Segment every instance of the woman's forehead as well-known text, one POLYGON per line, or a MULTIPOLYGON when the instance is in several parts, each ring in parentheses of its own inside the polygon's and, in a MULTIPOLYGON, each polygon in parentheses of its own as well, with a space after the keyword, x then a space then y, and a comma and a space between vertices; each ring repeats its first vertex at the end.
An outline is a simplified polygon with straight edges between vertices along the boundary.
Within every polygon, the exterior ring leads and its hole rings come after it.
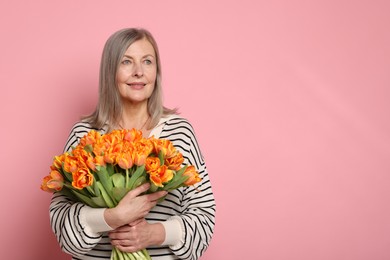
POLYGON ((143 38, 141 39, 136 41, 129 45, 129 46, 126 51, 125 50, 124 56, 145 56, 149 55, 155 57, 155 50, 153 46, 150 42, 150 41, 145 38, 143 38))

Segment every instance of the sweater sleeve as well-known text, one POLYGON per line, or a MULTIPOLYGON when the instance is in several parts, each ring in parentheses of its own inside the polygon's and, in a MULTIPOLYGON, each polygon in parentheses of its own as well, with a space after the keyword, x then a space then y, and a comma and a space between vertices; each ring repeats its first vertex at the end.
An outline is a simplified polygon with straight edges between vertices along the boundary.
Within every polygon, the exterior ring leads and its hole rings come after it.
MULTIPOLYGON (((96 218, 101 218, 101 209, 93 209, 81 203, 72 201, 68 196, 60 192, 58 192, 53 194, 50 206, 50 221, 52 229, 63 251, 75 257, 80 256, 85 254, 95 247, 102 237, 101 233, 97 232, 89 222, 97 221, 96 218), (91 217, 94 213, 96 217, 91 217)), ((72 146, 77 145, 81 137, 91 130, 86 123, 77 123, 72 129, 64 149, 66 151, 70 151, 72 146)))
POLYGON ((174 119, 175 123, 170 122, 172 130, 174 128, 177 133, 172 136, 172 140, 182 140, 179 142, 175 141, 177 148, 181 150, 185 159, 185 163, 188 163, 196 167, 202 179, 201 182, 193 186, 183 188, 183 194, 181 206, 182 214, 173 217, 180 222, 182 233, 181 238, 178 243, 170 246, 171 250, 181 259, 186 260, 197 260, 205 251, 209 245, 213 234, 215 222, 215 215, 216 207, 211 185, 205 162, 199 148, 199 146, 192 127, 188 121, 184 119, 174 119))
POLYGON ((66 196, 59 193, 55 193, 52 198, 50 206, 50 220, 52 229, 63 251, 73 256, 80 256, 85 254, 95 247, 100 240, 102 236, 100 233, 95 233, 81 218, 80 212, 87 206, 81 203, 73 202, 66 196))

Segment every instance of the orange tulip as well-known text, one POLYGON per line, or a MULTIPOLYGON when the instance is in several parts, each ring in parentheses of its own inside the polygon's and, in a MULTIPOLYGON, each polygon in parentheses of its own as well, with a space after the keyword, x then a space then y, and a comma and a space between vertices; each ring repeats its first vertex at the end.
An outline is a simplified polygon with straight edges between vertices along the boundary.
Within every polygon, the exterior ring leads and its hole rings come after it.
POLYGON ((164 173, 160 175, 163 183, 167 183, 168 182, 172 179, 174 175, 172 170, 169 169, 164 165, 160 167, 161 171, 161 173, 164 173))
POLYGON ((72 186, 78 189, 82 189, 88 186, 91 186, 94 178, 87 167, 81 167, 83 168, 79 168, 76 172, 72 173, 72 179, 73 177, 72 186))
POLYGON ((147 158, 149 154, 144 152, 136 152, 138 153, 134 153, 134 164, 138 166, 144 165, 147 158))
POLYGON ((169 169, 174 170, 178 170, 184 161, 183 155, 181 153, 177 153, 177 155, 173 157, 165 159, 165 165, 167 165, 169 169))
POLYGON ((120 144, 116 144, 118 145, 113 146, 106 150, 104 155, 104 159, 106 163, 112 164, 116 163, 116 159, 119 154, 120 153, 122 149, 122 145, 120 144))
POLYGON ((44 177, 44 178, 41 185, 41 189, 48 192, 60 191, 62 189, 63 185, 63 178, 61 174, 61 173, 56 170, 52 170, 48 176, 44 177))
POLYGON ((157 175, 150 175, 150 179, 155 186, 159 187, 163 187, 162 181, 160 177, 157 175))
POLYGON ((120 153, 116 158, 117 164, 123 169, 130 169, 133 165, 133 163, 132 154, 129 152, 125 153, 120 153))
POLYGON ((104 154, 107 149, 107 146, 104 144, 95 144, 93 147, 93 151, 94 155, 99 156, 105 155, 104 154))
POLYGON ((48 192, 54 192, 49 188, 47 186, 47 182, 51 180, 51 177, 49 176, 45 176, 42 181, 41 185, 40 189, 41 187, 41 190, 48 192))
POLYGON ((64 156, 68 154, 67 153, 63 154, 59 156, 55 156, 53 160, 53 166, 57 169, 61 169, 65 158, 66 157, 64 156))
POLYGON ((135 165, 140 166, 144 164, 146 159, 150 154, 153 150, 153 144, 150 140, 146 139, 142 139, 135 143, 134 144, 134 164, 137 164, 135 165))
POLYGON ((98 132, 94 130, 91 130, 88 134, 81 138, 80 142, 80 146, 85 147, 87 145, 93 145, 98 142, 100 142, 101 136, 102 135, 98 132))
POLYGON ((166 183, 170 181, 173 177, 173 171, 169 169, 168 168, 166 165, 162 165, 156 170, 152 172, 150 172, 149 171, 150 179, 155 185, 159 187, 163 187, 163 183, 166 183))
POLYGON ((193 185, 201 181, 201 177, 200 179, 199 174, 193 165, 189 165, 191 166, 188 166, 183 174, 183 176, 189 176, 189 177, 184 183, 184 185, 188 186, 193 185))
POLYGON ((161 150, 162 152, 164 157, 167 158, 175 157, 178 152, 170 140, 164 139, 154 139, 153 142, 156 155, 157 153, 158 155, 161 150))
POLYGON ((104 158, 104 156, 97 156, 94 158, 95 164, 95 165, 104 166, 106 165, 104 158))
POLYGON ((133 128, 134 129, 128 130, 123 130, 123 132, 124 136, 123 139, 129 142, 136 142, 142 139, 142 132, 133 128))
POLYGON ((73 150, 72 151, 72 155, 76 160, 81 161, 87 161, 88 157, 89 157, 92 155, 89 153, 83 148, 79 146, 77 147, 73 150))
POLYGON ((94 157, 92 156, 88 156, 85 162, 85 163, 88 167, 89 169, 94 170, 96 169, 95 164, 94 157))
POLYGON ((160 159, 157 157, 147 157, 145 163, 145 168, 147 172, 153 172, 157 170, 160 166, 160 159))
POLYGON ((97 165, 101 166, 105 166, 106 164, 106 163, 103 156, 97 156, 93 157, 91 154, 90 156, 88 156, 86 160, 83 160, 79 161, 79 165, 81 164, 85 164, 87 167, 93 171, 96 171, 96 167, 97 165))
POLYGON ((78 167, 78 162, 75 157, 68 155, 70 156, 66 156, 64 161, 64 165, 63 167, 66 172, 72 173, 76 171, 77 171, 78 167))
POLYGON ((110 145, 111 146, 120 142, 122 139, 121 135, 122 135, 120 130, 113 130, 111 133, 107 134, 102 137, 102 143, 106 143, 110 145))

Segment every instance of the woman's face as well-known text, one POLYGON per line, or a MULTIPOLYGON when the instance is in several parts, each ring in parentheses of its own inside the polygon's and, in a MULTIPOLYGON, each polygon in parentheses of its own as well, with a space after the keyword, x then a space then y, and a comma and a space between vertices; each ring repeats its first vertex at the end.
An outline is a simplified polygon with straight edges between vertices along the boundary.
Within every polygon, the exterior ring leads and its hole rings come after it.
POLYGON ((123 56, 116 75, 117 84, 119 92, 124 102, 129 102, 134 104, 138 104, 147 101, 153 92, 155 84, 157 72, 156 54, 152 45, 146 38, 134 42, 130 45, 123 56))

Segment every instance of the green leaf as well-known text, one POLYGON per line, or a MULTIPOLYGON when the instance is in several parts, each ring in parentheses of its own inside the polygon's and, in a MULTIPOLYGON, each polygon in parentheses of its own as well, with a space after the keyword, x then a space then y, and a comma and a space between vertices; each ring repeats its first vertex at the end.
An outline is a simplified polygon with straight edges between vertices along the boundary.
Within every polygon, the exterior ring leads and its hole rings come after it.
MULTIPOLYGON (((96 167, 96 171, 98 178, 100 182, 103 186, 108 196, 112 198, 111 193, 113 186, 113 184, 111 178, 108 173, 106 168, 104 167, 96 167)), ((99 187, 100 191, 102 190, 99 187)))
POLYGON ((165 160, 164 155, 162 150, 160 150, 158 154, 158 157, 160 161, 160 166, 162 166, 163 165, 165 160))
POLYGON ((127 184, 127 188, 131 189, 130 190, 134 189, 134 185, 137 179, 143 175, 145 171, 145 165, 141 165, 143 166, 138 166, 136 170, 132 175, 130 178, 129 182, 127 184))
POLYGON ((150 184, 150 187, 148 191, 150 193, 156 192, 159 188, 160 187, 156 186, 152 181, 150 184))
POLYGON ((112 191, 113 196, 116 202, 119 203, 119 202, 127 193, 128 191, 129 190, 124 187, 114 187, 112 191))
POLYGON ((114 203, 110 196, 108 194, 103 185, 99 180, 96 184, 98 187, 105 202, 108 207, 111 208, 115 207, 114 203))
POLYGON ((132 188, 134 189, 140 186, 145 183, 147 182, 145 181, 147 181, 145 176, 140 176, 134 183, 133 187, 132 188))
POLYGON ((94 189, 90 186, 87 186, 86 188, 89 193, 93 196, 96 196, 94 189))
POLYGON ((110 175, 108 176, 112 176, 115 172, 114 167, 115 166, 111 164, 107 164, 106 167, 107 173, 110 175))
POLYGON ((73 187, 71 183, 66 183, 65 181, 64 186, 65 188, 71 191, 75 191, 85 196, 89 196, 90 194, 84 189, 77 189, 74 187, 73 187))
POLYGON ((97 185, 96 184, 97 180, 96 182, 96 178, 95 177, 93 188, 94 188, 94 192, 95 196, 99 197, 100 195, 101 197, 101 193, 97 185))
POLYGON ((55 192, 57 192, 68 197, 69 198, 73 201, 79 201, 79 198, 77 197, 76 196, 72 191, 72 190, 65 188, 61 189, 63 190, 57 191, 55 192))
POLYGON ((185 171, 187 169, 188 165, 186 165, 183 167, 178 171, 177 171, 175 175, 177 176, 181 176, 185 171))
POLYGON ((184 182, 190 177, 188 176, 182 176, 176 175, 169 183, 164 186, 164 190, 168 190, 167 191, 176 189, 182 186, 183 186, 184 182))
POLYGON ((70 182, 74 181, 73 180, 72 174, 64 170, 63 171, 64 175, 66 179, 70 182))
POLYGON ((124 189, 125 185, 125 176, 124 178, 123 174, 119 173, 114 173, 116 174, 113 174, 111 178, 112 178, 112 180, 114 187, 123 187, 124 189))
POLYGON ((97 205, 98 205, 99 208, 103 208, 108 207, 105 202, 102 196, 98 196, 100 197, 92 197, 91 200, 97 205))
POLYGON ((72 190, 72 192, 80 201, 81 202, 82 202, 87 205, 91 207, 97 208, 98 206, 91 198, 84 195, 74 190, 72 190))
POLYGON ((85 146, 84 149, 86 152, 91 153, 93 152, 93 146, 90 144, 89 144, 85 146))

